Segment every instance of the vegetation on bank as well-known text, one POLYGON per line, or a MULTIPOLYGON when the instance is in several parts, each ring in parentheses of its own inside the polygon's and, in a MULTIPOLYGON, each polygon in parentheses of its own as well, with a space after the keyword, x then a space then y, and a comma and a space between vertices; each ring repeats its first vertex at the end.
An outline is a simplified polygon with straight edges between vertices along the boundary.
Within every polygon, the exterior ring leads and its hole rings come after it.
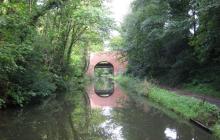
POLYGON ((134 0, 131 6, 131 11, 127 16, 120 31, 121 33, 121 37, 114 37, 111 42, 111 48, 122 50, 127 54, 128 64, 128 73, 129 73, 140 78, 149 77, 155 79, 162 84, 173 86, 181 86, 185 84, 190 84, 200 90, 208 90, 200 87, 200 85, 204 85, 213 91, 217 91, 220 96, 220 51, 219 47, 220 41, 220 0, 148 0, 134 0))
POLYGON ((102 3, 98 0, 16 0, 1 0, 0 3, 0 108, 10 105, 17 105, 22 106, 33 101, 33 100, 46 97, 57 92, 58 93, 64 91, 68 88, 67 83, 71 78, 72 76, 78 79, 82 77, 86 69, 88 52, 94 46, 95 49, 100 49, 103 43, 103 38, 107 38, 112 21, 107 15, 107 13, 102 3))
POLYGON ((206 126, 211 128, 216 136, 220 138, 220 123, 219 108, 214 105, 210 104, 211 103, 204 102, 201 100, 196 99, 192 97, 181 96, 176 94, 173 92, 160 88, 157 86, 145 80, 140 80, 136 78, 125 76, 120 76, 116 78, 116 79, 121 86, 128 90, 130 94, 134 94, 139 97, 142 96, 146 97, 151 100, 172 111, 176 113, 185 119, 194 119, 200 122, 206 126))
POLYGON ((209 84, 197 84, 190 83, 182 85, 182 89, 186 90, 187 91, 194 93, 192 94, 196 94, 200 95, 199 94, 212 97, 217 98, 219 98, 220 100, 220 91, 215 89, 216 88, 214 88, 209 84))

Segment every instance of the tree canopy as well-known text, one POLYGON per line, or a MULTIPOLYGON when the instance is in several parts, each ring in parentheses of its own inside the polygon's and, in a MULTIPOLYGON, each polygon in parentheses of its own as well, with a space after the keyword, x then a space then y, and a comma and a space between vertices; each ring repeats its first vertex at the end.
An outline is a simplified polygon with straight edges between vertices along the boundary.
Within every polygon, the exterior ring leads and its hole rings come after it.
POLYGON ((49 95, 60 89, 66 89, 65 81, 69 79, 69 74, 75 75, 77 77, 81 77, 87 64, 87 55, 89 48, 93 45, 103 45, 103 39, 107 37, 112 24, 112 20, 108 16, 107 12, 100 0, 1 0, 0 3, 0 105, 7 104, 22 105, 29 102, 32 99, 41 98, 49 95))
POLYGON ((202 0, 135 0, 132 4, 132 11, 126 18, 125 22, 122 27, 123 49, 127 54, 128 62, 129 60, 128 72, 136 76, 143 77, 154 78, 160 81, 160 82, 172 85, 177 85, 186 82, 192 82, 196 84, 201 83, 211 83, 215 88, 219 88, 220 78, 219 68, 220 70, 220 49, 219 45, 220 43, 220 4, 219 0, 206 1, 202 0))

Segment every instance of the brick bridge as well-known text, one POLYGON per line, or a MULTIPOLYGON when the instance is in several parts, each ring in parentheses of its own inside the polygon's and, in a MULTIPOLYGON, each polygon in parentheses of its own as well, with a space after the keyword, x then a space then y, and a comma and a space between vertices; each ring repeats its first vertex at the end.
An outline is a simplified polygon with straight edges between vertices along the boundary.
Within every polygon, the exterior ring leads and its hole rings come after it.
POLYGON ((87 73, 89 76, 93 76, 95 67, 98 63, 103 62, 107 62, 113 65, 114 75, 116 75, 120 73, 124 73, 126 69, 127 63, 127 62, 120 59, 122 55, 120 52, 112 51, 108 52, 104 52, 92 53, 90 55, 90 60, 88 68, 87 73))

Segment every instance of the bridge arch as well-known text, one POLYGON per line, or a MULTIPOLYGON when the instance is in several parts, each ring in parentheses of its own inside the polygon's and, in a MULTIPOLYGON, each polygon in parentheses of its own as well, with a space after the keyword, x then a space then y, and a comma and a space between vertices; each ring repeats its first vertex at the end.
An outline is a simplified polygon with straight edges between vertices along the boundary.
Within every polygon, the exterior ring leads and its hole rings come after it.
POLYGON ((113 68, 114 71, 114 68, 113 64, 109 63, 111 62, 105 61, 100 61, 102 62, 98 62, 95 66, 94 69, 99 68, 113 68))
POLYGON ((120 52, 112 51, 114 52, 110 51, 112 52, 105 52, 91 53, 90 55, 89 66, 87 72, 88 75, 90 76, 94 76, 94 71, 96 66, 101 62, 105 62, 112 65, 113 67, 113 74, 116 75, 120 73, 124 73, 126 69, 127 62, 124 62, 120 60, 121 56, 122 56, 120 52))

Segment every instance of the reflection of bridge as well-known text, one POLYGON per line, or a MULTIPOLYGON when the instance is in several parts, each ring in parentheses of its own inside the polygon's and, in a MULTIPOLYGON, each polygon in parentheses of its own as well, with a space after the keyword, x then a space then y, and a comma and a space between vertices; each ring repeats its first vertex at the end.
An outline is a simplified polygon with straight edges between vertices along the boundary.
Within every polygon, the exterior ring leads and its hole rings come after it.
POLYGON ((128 97, 126 95, 120 88, 119 86, 115 85, 114 92, 111 96, 106 97, 102 97, 96 94, 94 87, 94 85, 91 85, 87 87, 87 91, 89 98, 91 107, 94 108, 112 107, 122 107, 124 102, 126 101, 128 97))
MULTIPOLYGON (((91 53, 90 55, 90 59, 89 66, 87 72, 87 73, 89 76, 93 76, 94 72, 94 70, 97 64, 101 62, 107 62, 113 65, 114 75, 116 75, 120 73, 124 73, 126 69, 127 62, 124 62, 121 60, 120 59, 122 55, 120 52, 112 51, 114 52, 110 51, 112 52, 105 52, 91 53)), ((103 65, 104 67, 104 64, 103 65)))
MULTIPOLYGON (((87 72, 87 75, 92 76, 94 76, 94 72, 95 68, 113 68, 113 72, 115 76, 116 75, 120 73, 124 73, 126 70, 126 68, 127 62, 123 61, 120 59, 122 55, 120 52, 99 52, 97 53, 91 53, 90 56, 89 64, 87 72)), ((89 96, 90 102, 92 108, 109 107, 121 107, 121 103, 118 102, 121 100, 126 100, 127 96, 123 94, 119 87, 118 86, 113 84, 113 88, 112 91, 101 91, 95 89, 95 84, 91 85, 87 88, 87 92, 89 96), (106 93, 107 92, 111 92, 106 98, 102 98, 104 97, 106 93), (104 96, 100 96, 100 94, 103 94, 104 96)))

